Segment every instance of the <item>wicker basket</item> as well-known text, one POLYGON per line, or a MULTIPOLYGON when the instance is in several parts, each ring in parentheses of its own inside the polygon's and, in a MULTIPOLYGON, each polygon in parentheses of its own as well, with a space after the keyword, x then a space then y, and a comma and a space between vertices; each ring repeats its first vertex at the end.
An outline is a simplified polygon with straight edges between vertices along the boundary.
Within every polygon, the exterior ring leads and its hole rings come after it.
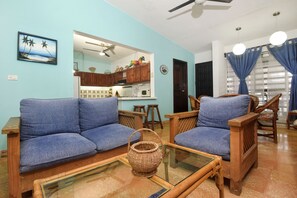
POLYGON ((128 153, 127 157, 129 162, 132 167, 132 173, 137 176, 151 177, 152 176, 157 172, 157 168, 161 162, 163 157, 162 151, 164 148, 162 141, 158 134, 150 129, 144 128, 135 131, 131 134, 128 140, 128 153), (161 143, 162 149, 159 149, 159 147, 157 143, 150 141, 141 141, 137 143, 133 144, 130 148, 130 140, 133 135, 137 132, 142 132, 145 131, 149 131, 156 135, 161 143))

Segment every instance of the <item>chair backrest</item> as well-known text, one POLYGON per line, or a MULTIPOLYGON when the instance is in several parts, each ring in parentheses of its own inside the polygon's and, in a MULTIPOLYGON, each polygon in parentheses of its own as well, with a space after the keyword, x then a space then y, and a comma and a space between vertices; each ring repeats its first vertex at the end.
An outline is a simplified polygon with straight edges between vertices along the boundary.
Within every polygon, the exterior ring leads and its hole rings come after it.
POLYGON ((199 110, 200 105, 200 101, 198 99, 191 95, 189 95, 190 102, 191 108, 191 110, 199 110))
MULTIPOLYGON (((249 95, 251 100, 249 106, 249 112, 254 112, 256 109, 259 103, 259 98, 257 96, 253 95, 249 94, 251 95, 249 95)), ((222 97, 232 97, 240 95, 241 94, 235 94, 231 93, 233 94, 226 94, 219 96, 222 97)))
POLYGON ((279 109, 279 100, 282 95, 281 93, 279 94, 278 94, 272 98, 263 105, 260 106, 256 108, 255 112, 258 113, 260 113, 267 109, 269 109, 273 111, 274 113, 278 113, 277 112, 279 109))

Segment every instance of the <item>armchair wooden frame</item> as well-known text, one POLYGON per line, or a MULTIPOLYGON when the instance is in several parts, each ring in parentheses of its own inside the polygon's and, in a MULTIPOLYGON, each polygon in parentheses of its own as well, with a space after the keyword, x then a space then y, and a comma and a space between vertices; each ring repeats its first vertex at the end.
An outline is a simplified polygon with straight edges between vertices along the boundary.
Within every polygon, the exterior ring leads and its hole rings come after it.
MULTIPOLYGON (((20 172, 20 117, 14 117, 9 119, 9 120, 3 128, 2 130, 2 134, 7 134, 8 154, 8 179, 9 197, 18 198, 22 197, 22 193, 29 191, 33 189, 33 184, 34 180, 44 178, 58 174, 84 166, 93 163, 107 159, 127 152, 127 146, 123 146, 112 150, 96 154, 96 155, 80 159, 46 168, 22 174, 20 172)), ((132 128, 136 129, 143 128, 142 116, 145 116, 145 113, 139 112, 119 111, 119 123, 132 128)))
MULTIPOLYGON (((230 161, 223 160, 222 164, 223 166, 223 173, 224 177, 230 179, 230 192, 237 195, 240 195, 242 188, 242 181, 245 176, 251 167, 257 167, 258 163, 257 130, 257 121, 258 113, 251 112, 245 115, 228 121, 228 125, 230 126, 230 161)), ((185 132, 195 127, 197 122, 198 118, 199 111, 192 111, 188 112, 185 112, 165 115, 165 117, 170 119, 170 143, 175 143, 174 138, 177 134, 185 132)))
POLYGON ((272 133, 258 133, 258 136, 263 136, 271 138, 274 140, 274 143, 277 143, 277 124, 276 122, 278 118, 279 102, 279 100, 282 95, 281 93, 279 94, 278 94, 272 98, 263 105, 258 106, 255 111, 256 113, 260 113, 260 115, 258 119, 258 129, 268 131, 272 131, 272 133), (265 110, 269 110, 271 112, 263 113, 265 110), (265 122, 269 122, 268 126, 265 122))

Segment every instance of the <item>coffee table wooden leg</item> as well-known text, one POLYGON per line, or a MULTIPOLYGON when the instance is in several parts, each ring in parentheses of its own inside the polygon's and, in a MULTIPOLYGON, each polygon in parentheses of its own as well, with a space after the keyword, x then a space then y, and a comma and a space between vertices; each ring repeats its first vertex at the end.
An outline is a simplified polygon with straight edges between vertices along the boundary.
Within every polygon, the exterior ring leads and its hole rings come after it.
POLYGON ((224 181, 222 167, 220 167, 215 177, 215 179, 216 185, 219 190, 219 194, 220 198, 224 198, 224 181))

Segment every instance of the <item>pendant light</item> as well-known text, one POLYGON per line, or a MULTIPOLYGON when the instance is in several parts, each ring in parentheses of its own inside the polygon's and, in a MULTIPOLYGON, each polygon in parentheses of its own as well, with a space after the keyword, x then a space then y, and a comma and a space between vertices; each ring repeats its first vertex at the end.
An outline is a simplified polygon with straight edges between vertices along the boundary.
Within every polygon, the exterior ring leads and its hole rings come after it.
MULTIPOLYGON (((234 45, 233 50, 232 50, 235 55, 241 55, 245 52, 246 48, 246 46, 242 43, 238 43, 234 45)), ((241 29, 241 27, 237 27, 236 30, 238 33, 238 39, 239 37, 239 32, 241 29)))
MULTIPOLYGON (((287 34, 285 32, 281 31, 277 31, 275 32, 271 35, 269 40, 272 45, 274 45, 278 46, 283 44, 287 39, 287 34)), ((272 13, 274 14, 272 15, 276 17, 276 28, 278 28, 277 25, 278 25, 277 23, 277 16, 280 15, 280 12, 274 12, 276 13, 272 13)))

